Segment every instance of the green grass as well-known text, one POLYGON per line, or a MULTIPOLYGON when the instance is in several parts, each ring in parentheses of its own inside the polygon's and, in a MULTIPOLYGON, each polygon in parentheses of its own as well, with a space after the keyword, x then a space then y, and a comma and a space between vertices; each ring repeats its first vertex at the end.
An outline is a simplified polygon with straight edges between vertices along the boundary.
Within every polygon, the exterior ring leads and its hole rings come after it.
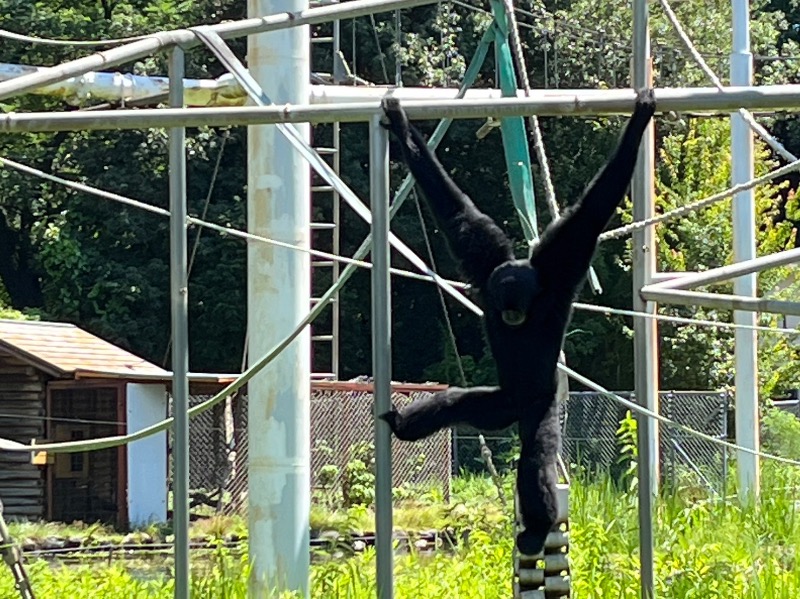
MULTIPOLYGON (((458 529, 497 525, 505 520, 504 509, 498 498, 496 489, 487 478, 473 475, 464 475, 454 479, 451 491, 451 502, 443 502, 443 493, 438 489, 427 486, 396 489, 393 513, 393 522, 396 529, 411 533, 432 530, 441 530, 448 527, 458 529)), ((316 503, 311 509, 310 520, 311 529, 361 533, 374 530, 374 509, 359 505, 343 509, 332 509, 316 503)), ((506 497, 512 497, 512 479, 507 478, 506 497)))
MULTIPOLYGON (((80 522, 69 524, 39 521, 37 522, 9 522, 9 530, 16 542, 21 543, 26 541, 41 544, 49 538, 76 539, 86 546, 127 543, 142 544, 171 542, 171 526, 164 524, 154 524, 137 529, 129 534, 115 531, 113 527, 99 523, 87 524, 80 522)), ((246 522, 239 516, 214 515, 192 522, 190 526, 190 538, 194 541, 210 541, 233 536, 244 539, 247 535, 246 522)))
POLYGON ((94 524, 88 525, 80 522, 67 525, 55 522, 10 522, 9 526, 10 532, 15 541, 20 542, 26 539, 39 543, 50 537, 73 538, 79 538, 87 544, 92 544, 99 541, 108 542, 120 542, 124 535, 114 531, 112 527, 101 524, 94 524))
MULTIPOLYGON (((690 487, 656 501, 656 573, 658 597, 674 599, 707 598, 786 599, 800 596, 800 520, 795 497, 800 496, 800 476, 765 463, 762 501, 758 505, 741 507, 735 500, 723 503, 690 487)), ((470 527, 470 543, 455 550, 428 556, 413 554, 395 558, 396 597, 422 599, 508 599, 511 595, 511 561, 512 539, 510 508, 502 510, 496 491, 484 477, 468 477, 454 480, 452 504, 444 505, 433 491, 406 500, 395 522, 411 528, 470 527)), ((573 596, 584 598, 639 599, 638 543, 638 521, 635 493, 623 492, 605 479, 586 482, 574 478, 571 488, 571 557, 573 596)), ((28 565, 36 596, 68 596, 72 599, 171 598, 172 584, 164 573, 139 580, 121 564, 57 567, 37 561, 28 565)), ((368 551, 348 559, 315 564, 312 568, 312 597, 323 599, 365 599, 375 597, 374 552, 368 551)), ((245 599, 248 571, 245 559, 220 549, 208 559, 194 563, 193 596, 200 599, 245 599)), ((353 508, 339 514, 316 509, 317 522, 343 530, 369 529, 371 513, 367 508, 353 508)), ((14 598, 15 594, 9 572, 0 572, 0 597, 14 598)), ((216 533, 241 523, 219 520, 208 527, 216 533)), ((507 481, 506 496, 510 498, 511 480, 507 481)))

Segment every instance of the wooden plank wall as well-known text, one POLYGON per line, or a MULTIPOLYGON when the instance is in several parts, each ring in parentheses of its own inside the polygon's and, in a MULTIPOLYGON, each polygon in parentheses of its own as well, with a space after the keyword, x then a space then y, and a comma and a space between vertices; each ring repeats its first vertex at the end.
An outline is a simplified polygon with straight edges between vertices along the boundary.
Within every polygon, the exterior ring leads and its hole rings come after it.
MULTIPOLYGON (((44 374, 14 357, 0 354, 0 436, 22 443, 30 443, 33 438, 40 439, 44 437, 45 394, 46 380, 44 374)), ((44 517, 45 499, 44 470, 32 464, 30 453, 0 452, 0 497, 4 505, 4 514, 11 519, 40 519, 44 517)))

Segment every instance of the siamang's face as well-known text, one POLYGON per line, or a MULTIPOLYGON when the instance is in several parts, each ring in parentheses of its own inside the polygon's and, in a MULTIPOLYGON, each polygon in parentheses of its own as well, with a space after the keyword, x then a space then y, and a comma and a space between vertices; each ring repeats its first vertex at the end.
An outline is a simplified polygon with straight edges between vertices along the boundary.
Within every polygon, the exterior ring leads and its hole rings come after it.
POLYGON ((532 306, 541 289, 536 270, 532 268, 529 262, 521 260, 504 264, 493 271, 487 285, 489 302, 491 307, 499 311, 504 324, 514 327, 524 324, 532 306))

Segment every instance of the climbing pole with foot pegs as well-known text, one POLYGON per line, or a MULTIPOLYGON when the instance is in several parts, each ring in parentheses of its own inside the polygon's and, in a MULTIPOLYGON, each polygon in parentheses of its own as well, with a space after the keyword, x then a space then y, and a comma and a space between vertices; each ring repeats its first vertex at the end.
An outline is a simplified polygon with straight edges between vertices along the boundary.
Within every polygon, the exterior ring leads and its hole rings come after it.
MULTIPOLYGON (((548 534, 543 551, 533 556, 525 555, 518 552, 515 544, 514 555, 514 599, 552 599, 570 596, 569 546, 569 482, 561 482, 557 486, 558 512, 556 528, 548 534)), ((515 534, 525 529, 522 525, 518 495, 515 491, 515 534)), ((559 462, 559 472, 564 475, 563 468, 559 462)))

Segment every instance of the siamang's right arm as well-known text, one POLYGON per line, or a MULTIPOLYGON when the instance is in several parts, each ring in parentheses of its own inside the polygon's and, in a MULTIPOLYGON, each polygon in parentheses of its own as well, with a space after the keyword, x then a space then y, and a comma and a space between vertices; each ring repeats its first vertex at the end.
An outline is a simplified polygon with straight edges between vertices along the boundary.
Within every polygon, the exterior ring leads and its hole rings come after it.
POLYGON ((474 287, 482 288, 495 268, 513 257, 512 243, 493 220, 478 209, 467 195, 460 190, 448 175, 421 135, 409 122, 407 116, 396 98, 384 98, 381 104, 388 121, 387 127, 399 140, 404 160, 425 196, 434 214, 438 226, 445 234, 450 250, 459 262, 462 270, 474 287))

